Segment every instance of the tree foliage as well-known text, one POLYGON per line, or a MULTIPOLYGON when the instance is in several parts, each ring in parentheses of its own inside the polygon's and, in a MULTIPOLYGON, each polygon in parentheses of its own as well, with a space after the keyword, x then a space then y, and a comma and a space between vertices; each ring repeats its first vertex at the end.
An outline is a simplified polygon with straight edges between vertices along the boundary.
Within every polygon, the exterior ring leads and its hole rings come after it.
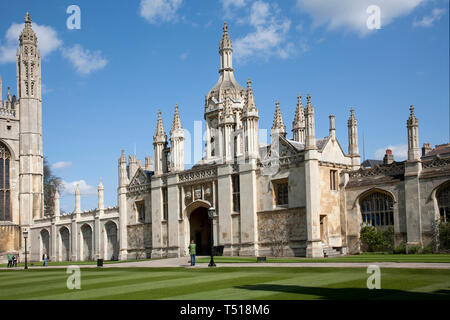
POLYGON ((394 231, 392 227, 390 227, 384 230, 375 228, 374 226, 363 226, 360 232, 360 236, 361 246, 362 251, 372 252, 381 251, 391 251, 393 247, 394 239, 394 231))
POLYGON ((61 178, 53 174, 50 166, 46 158, 44 158, 43 176, 44 192, 44 215, 49 216, 54 215, 54 196, 57 190, 62 192, 63 187, 61 178))

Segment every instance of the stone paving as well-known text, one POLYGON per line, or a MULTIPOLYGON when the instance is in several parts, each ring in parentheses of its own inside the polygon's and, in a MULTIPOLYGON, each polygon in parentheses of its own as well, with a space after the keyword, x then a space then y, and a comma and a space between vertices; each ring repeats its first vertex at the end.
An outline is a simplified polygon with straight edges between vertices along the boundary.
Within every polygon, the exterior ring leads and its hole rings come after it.
MULTIPOLYGON (((346 263, 330 263, 326 262, 320 263, 315 263, 304 262, 300 263, 216 263, 216 267, 288 267, 305 268, 309 267, 336 268, 366 268, 371 265, 376 265, 383 268, 397 268, 420 269, 450 269, 450 263, 407 263, 385 262, 357 263, 358 262, 346 263)), ((172 258, 147 261, 140 261, 108 264, 104 264, 102 268, 133 268, 137 267, 148 268, 161 268, 174 267, 197 268, 208 268, 208 263, 197 263, 195 267, 190 266, 189 257, 183 257, 181 258, 172 258)), ((29 266, 30 269, 68 268, 68 265, 60 265, 44 267, 40 265, 38 266, 29 266)), ((97 268, 96 264, 92 264, 90 265, 78 265, 82 268, 97 268)), ((23 266, 17 268, 13 268, 10 270, 22 270, 23 266)), ((2 267, 0 270, 4 270, 9 269, 2 267)))

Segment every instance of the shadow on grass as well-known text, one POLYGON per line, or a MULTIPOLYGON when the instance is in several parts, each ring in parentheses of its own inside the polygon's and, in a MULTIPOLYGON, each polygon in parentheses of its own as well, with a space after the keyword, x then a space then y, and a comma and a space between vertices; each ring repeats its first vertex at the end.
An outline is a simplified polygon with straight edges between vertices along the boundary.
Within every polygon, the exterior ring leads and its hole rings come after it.
POLYGON ((320 300, 346 300, 350 299, 357 300, 370 300, 374 299, 393 300, 450 300, 450 290, 441 290, 430 293, 424 293, 407 291, 392 289, 388 289, 370 290, 366 288, 334 288, 312 287, 308 287, 292 285, 264 284, 257 284, 255 285, 249 285, 237 286, 238 289, 264 291, 269 291, 275 294, 282 293, 288 294, 289 296, 283 296, 282 299, 288 299, 290 296, 295 299, 299 299, 295 295, 315 296, 320 300))

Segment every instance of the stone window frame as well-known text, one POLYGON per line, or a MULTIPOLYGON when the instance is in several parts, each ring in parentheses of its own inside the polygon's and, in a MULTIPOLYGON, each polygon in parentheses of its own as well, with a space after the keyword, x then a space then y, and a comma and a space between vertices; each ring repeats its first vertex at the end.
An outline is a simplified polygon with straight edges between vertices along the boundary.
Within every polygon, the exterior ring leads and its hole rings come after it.
POLYGON ((273 197, 274 203, 274 207, 285 208, 289 207, 289 183, 288 178, 283 178, 285 179, 273 180, 271 181, 272 185, 273 197))
POLYGON ((166 187, 162 187, 162 205, 163 209, 162 214, 162 219, 163 221, 167 221, 168 219, 168 188, 166 187))
POLYGON ((139 199, 135 201, 136 214, 137 222, 140 223, 144 223, 145 221, 145 200, 143 199, 139 199))
POLYGON ((12 161, 11 153, 6 145, 0 140, 0 221, 12 221, 11 194, 11 159, 12 161))
POLYGON ((450 222, 450 182, 446 182, 448 183, 444 183, 437 191, 436 194, 437 206, 438 204, 439 219, 445 223, 446 222, 450 222))
POLYGON ((236 174, 231 176, 232 194, 232 211, 235 213, 240 213, 241 208, 240 201, 240 179, 239 174, 236 174))
POLYGON ((369 226, 380 227, 386 227, 395 226, 394 209, 395 200, 393 196, 385 192, 380 192, 379 190, 375 190, 367 194, 362 197, 359 202, 360 204, 360 212, 363 225, 369 226))
POLYGON ((338 191, 339 183, 339 179, 338 170, 334 169, 330 169, 330 174, 329 172, 330 178, 330 190, 333 191, 338 191))

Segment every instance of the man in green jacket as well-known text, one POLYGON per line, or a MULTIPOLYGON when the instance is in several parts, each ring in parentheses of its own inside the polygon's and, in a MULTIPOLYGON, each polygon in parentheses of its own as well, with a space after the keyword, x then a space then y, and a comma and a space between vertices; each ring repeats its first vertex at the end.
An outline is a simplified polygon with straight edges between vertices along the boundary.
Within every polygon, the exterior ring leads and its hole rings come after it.
POLYGON ((7 267, 12 267, 13 262, 13 258, 12 254, 8 254, 7 256, 8 260, 8 264, 7 267))
POLYGON ((191 266, 195 266, 196 247, 196 243, 195 245, 194 240, 191 240, 191 242, 189 246, 189 251, 191 258, 191 266))

